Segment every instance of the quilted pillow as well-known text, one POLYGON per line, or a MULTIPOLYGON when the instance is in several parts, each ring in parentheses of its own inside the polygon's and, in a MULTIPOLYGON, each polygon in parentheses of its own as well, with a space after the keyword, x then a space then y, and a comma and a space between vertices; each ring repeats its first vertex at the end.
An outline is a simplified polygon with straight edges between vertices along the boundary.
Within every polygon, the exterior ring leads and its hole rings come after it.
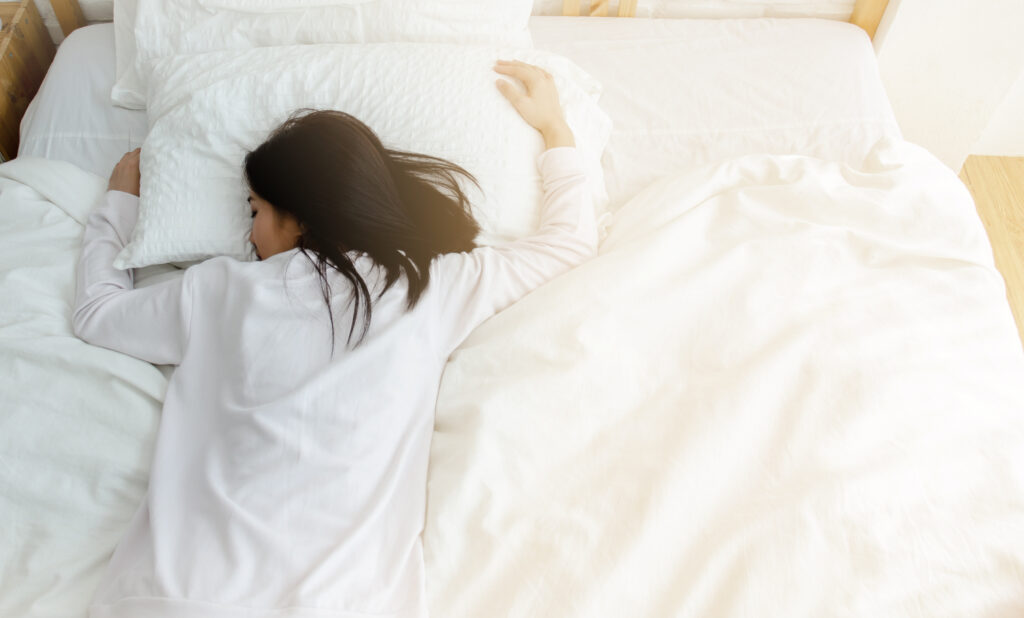
POLYGON ((115 12, 118 75, 111 94, 114 104, 135 109, 145 108, 147 82, 156 60, 169 55, 294 44, 402 42, 466 43, 530 48, 533 44, 527 27, 533 0, 117 0, 115 12))
POLYGON ((140 214, 131 240, 114 262, 119 269, 163 263, 199 260, 220 254, 254 260, 248 238, 251 221, 242 169, 243 158, 297 108, 338 109, 352 114, 376 132, 386 147, 441 157, 464 167, 478 179, 483 193, 467 181, 461 184, 474 206, 474 214, 482 228, 479 244, 494 244, 527 235, 538 227, 542 190, 536 159, 545 147, 539 132, 529 126, 496 88, 494 81, 505 78, 491 70, 497 58, 514 59, 541 66, 554 76, 565 115, 587 166, 596 210, 602 212, 607 203, 600 158, 611 131, 611 120, 597 105, 602 85, 569 60, 549 52, 480 46, 392 43, 359 45, 297 45, 168 57, 156 63, 150 90, 150 131, 142 148, 140 214))

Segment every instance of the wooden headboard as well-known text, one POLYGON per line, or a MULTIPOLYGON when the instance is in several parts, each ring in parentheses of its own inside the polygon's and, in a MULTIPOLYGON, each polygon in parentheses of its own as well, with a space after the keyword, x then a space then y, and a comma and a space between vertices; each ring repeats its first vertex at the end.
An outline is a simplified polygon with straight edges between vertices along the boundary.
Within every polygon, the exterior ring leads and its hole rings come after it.
MULTIPOLYGON (((863 28, 868 34, 873 39, 879 24, 886 10, 889 0, 856 0, 850 22, 863 28)), ((637 5, 637 0, 618 0, 617 17, 634 17, 637 5)), ((589 16, 608 16, 609 0, 592 0, 590 4, 589 16)), ((563 8, 562 15, 567 16, 580 16, 581 0, 563 0, 563 8)))
POLYGON ((850 22, 863 28, 873 40, 880 22, 888 6, 889 0, 857 0, 850 20, 850 22))
MULTIPOLYGON (((873 40, 879 24, 886 10, 889 0, 856 0, 850 22, 863 28, 873 40)), ((82 11, 77 0, 49 0, 63 31, 66 36, 75 29, 86 24, 82 11)), ((618 0, 617 17, 634 17, 638 0, 618 0)), ((608 16, 609 0, 591 0, 589 15, 596 16, 608 16)), ((580 16, 580 0, 563 0, 563 16, 580 16)))
POLYGON ((59 23, 64 34, 66 36, 79 27, 83 26, 87 23, 77 0, 49 0, 59 23))

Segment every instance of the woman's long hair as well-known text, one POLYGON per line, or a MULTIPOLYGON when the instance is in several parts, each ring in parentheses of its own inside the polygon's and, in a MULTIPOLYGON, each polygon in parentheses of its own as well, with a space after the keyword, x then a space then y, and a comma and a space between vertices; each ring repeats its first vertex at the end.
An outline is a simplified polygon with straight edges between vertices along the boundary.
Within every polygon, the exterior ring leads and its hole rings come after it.
POLYGON ((333 356, 335 332, 327 268, 336 269, 352 283, 355 299, 348 340, 350 344, 361 312, 363 329, 355 345, 361 343, 370 325, 372 312, 370 292, 346 252, 364 251, 387 272, 382 294, 404 274, 408 282, 407 309, 413 308, 430 282, 429 263, 440 254, 473 250, 479 227, 471 213, 471 204, 455 178, 460 173, 479 188, 476 178, 460 166, 433 156, 386 149, 373 131, 358 119, 342 111, 301 109, 272 132, 266 141, 245 156, 244 171, 250 189, 280 212, 290 214, 300 225, 299 250, 315 265, 330 318, 333 356))

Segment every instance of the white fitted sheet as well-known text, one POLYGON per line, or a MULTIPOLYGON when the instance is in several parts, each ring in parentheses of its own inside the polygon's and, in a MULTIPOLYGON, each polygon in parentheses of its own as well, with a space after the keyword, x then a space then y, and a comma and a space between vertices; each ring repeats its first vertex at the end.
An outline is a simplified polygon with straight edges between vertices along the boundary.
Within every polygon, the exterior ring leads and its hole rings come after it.
POLYGON ((18 155, 54 159, 72 163, 83 169, 106 177, 124 153, 141 145, 148 130, 146 114, 140 111, 123 109, 110 104, 110 91, 115 79, 113 23, 103 23, 80 28, 70 34, 58 48, 57 53, 37 94, 28 107, 21 123, 18 155))
MULTIPOLYGON (((599 103, 615 123, 602 162, 612 210, 651 182, 677 171, 746 154, 800 154, 857 164, 879 138, 900 133, 882 85, 870 41, 860 29, 841 22, 813 19, 701 20, 534 17, 529 21, 535 47, 568 56, 603 84, 605 91, 599 103)), ((106 176, 125 151, 141 145, 147 127, 145 112, 126 110, 108 103, 114 76, 113 24, 98 24, 77 30, 62 44, 44 83, 22 120, 20 154, 68 161, 101 176, 106 176)))

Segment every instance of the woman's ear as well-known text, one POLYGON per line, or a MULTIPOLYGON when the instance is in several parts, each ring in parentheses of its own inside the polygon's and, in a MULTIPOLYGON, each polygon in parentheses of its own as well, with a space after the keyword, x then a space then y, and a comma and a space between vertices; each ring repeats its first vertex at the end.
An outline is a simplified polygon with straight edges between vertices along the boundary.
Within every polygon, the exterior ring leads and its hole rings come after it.
POLYGON ((295 234, 296 236, 304 232, 304 227, 291 213, 279 213, 278 226, 288 234, 295 234))

